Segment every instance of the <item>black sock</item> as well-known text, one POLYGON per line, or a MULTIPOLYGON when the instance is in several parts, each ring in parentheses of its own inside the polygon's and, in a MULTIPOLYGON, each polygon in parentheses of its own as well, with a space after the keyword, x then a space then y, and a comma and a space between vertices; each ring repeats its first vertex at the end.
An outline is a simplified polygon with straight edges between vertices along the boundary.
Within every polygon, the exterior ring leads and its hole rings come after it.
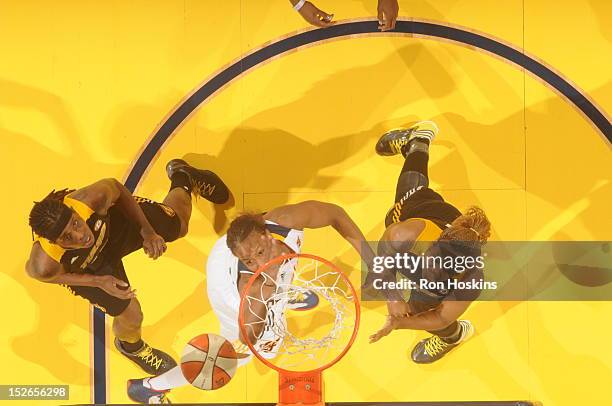
POLYGON ((428 153, 430 142, 428 138, 422 137, 415 137, 410 140, 407 144, 401 147, 401 152, 404 157, 406 157, 413 152, 418 151, 428 153))
POLYGON ((171 183, 170 190, 172 190, 178 187, 184 190, 190 194, 192 190, 192 186, 190 181, 188 175, 181 171, 177 171, 172 175, 171 179, 171 183))
POLYGON ((426 139, 412 139, 408 144, 403 146, 401 151, 405 158, 404 164, 397 182, 395 202, 399 202, 410 191, 419 187, 428 187, 429 183, 428 179, 429 141, 426 139))
POLYGON ((407 155, 403 166, 400 175, 407 172, 418 172, 422 174, 425 178, 428 178, 428 166, 429 154, 422 151, 417 150, 411 152, 407 155))
POLYGON ((134 343, 132 343, 120 340, 121 346, 126 352, 133 353, 137 352, 139 350, 143 347, 144 343, 142 339, 141 339, 134 343))

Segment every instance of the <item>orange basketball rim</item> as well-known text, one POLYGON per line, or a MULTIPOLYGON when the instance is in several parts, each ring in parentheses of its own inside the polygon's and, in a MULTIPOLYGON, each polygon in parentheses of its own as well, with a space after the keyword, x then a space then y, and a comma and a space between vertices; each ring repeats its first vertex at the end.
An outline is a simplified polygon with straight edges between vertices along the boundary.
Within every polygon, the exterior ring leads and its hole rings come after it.
POLYGON ((360 306, 356 291, 349 279, 338 267, 329 261, 315 255, 294 253, 274 258, 259 268, 251 277, 241 293, 239 316, 241 338, 260 361, 279 373, 279 406, 325 406, 323 371, 331 367, 345 355, 356 339, 360 318, 360 306), (299 297, 316 297, 316 306, 307 311, 291 312, 295 307, 301 305, 299 297), (265 317, 253 315, 257 306, 266 310, 265 317), (261 325, 260 332, 254 334, 257 324, 261 325), (268 287, 268 293, 264 293, 264 286, 268 287), (283 273, 290 276, 283 279, 283 273))

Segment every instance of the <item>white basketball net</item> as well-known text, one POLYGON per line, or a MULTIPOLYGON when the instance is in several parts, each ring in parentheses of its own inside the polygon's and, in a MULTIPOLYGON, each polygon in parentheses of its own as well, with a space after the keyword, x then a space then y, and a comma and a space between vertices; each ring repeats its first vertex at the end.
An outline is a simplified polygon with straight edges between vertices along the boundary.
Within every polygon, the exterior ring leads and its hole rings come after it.
POLYGON ((286 260, 280 267, 275 280, 264 270, 259 278, 264 281, 259 288, 253 288, 244 296, 243 314, 252 316, 249 322, 243 322, 248 332, 263 328, 254 346, 258 353, 278 367, 285 369, 306 371, 318 368, 335 359, 349 343, 356 321, 356 301, 350 283, 342 273, 323 262, 310 258, 300 257, 286 260), (311 310, 298 310, 308 304, 307 298, 312 298, 313 293, 318 296, 319 305, 311 310), (265 318, 257 314, 253 307, 266 306, 265 318))

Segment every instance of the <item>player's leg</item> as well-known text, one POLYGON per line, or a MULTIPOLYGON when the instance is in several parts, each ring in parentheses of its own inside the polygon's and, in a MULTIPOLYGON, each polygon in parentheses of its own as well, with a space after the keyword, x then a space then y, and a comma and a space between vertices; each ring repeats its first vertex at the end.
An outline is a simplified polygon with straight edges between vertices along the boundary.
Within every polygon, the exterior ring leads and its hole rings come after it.
POLYGON ((383 135, 376 144, 376 150, 378 154, 387 156, 401 154, 405 157, 405 161, 397 183, 395 201, 398 202, 413 190, 429 186, 428 172, 429 146, 435 137, 438 131, 437 125, 430 121, 421 121, 406 129, 391 130, 383 135))
MULTIPOLYGON (((92 304, 113 318, 113 331, 115 335, 115 345, 120 352, 138 365, 146 372, 150 374, 159 374, 176 366, 176 362, 167 354, 160 350, 153 348, 143 341, 141 337, 141 330, 143 315, 140 305, 136 299, 121 299, 111 295, 99 288, 87 286, 66 286, 72 293, 86 299, 92 304)), ((96 271, 96 275, 110 275, 129 284, 122 262, 106 265, 96 271)))
POLYGON ((114 317, 112 326, 115 337, 115 347, 125 356, 137 364, 145 371, 150 374, 159 374, 174 368, 177 364, 171 356, 160 350, 151 347, 141 338, 141 330, 143 318, 143 314, 138 299, 132 298, 129 304, 124 311, 114 317))
MULTIPOLYGON (((128 395, 133 401, 146 404, 153 403, 162 403, 169 402, 167 396, 172 389, 190 384, 184 376, 180 366, 178 366, 162 374, 152 377, 128 380, 128 395)), ((239 349, 245 345, 239 345, 237 321, 227 325, 227 318, 223 318, 219 320, 221 325, 220 335, 225 338, 231 341, 238 354, 238 367, 245 364, 253 357, 244 353, 245 349, 239 349)))
MULTIPOLYGON (((143 403, 161 403, 167 399, 166 397, 170 390, 190 384, 182 373, 180 365, 162 374, 149 378, 133 379, 128 381, 128 395, 133 401, 143 403)), ((221 326, 220 335, 228 340, 233 341, 233 345, 239 355, 238 366, 242 366, 253 357, 241 353, 237 345, 239 333, 237 324, 237 320, 227 324, 228 318, 224 317, 219 319, 221 326)), ((219 308, 212 307, 218 314, 219 308)))
POLYGON ((132 352, 136 350, 142 345, 141 340, 141 328, 144 316, 143 315, 139 301, 135 297, 129 301, 128 306, 119 314, 113 318, 112 328, 115 336, 120 342, 122 348, 127 351, 132 352))
POLYGON ((207 280, 206 285, 206 292, 208 300, 220 326, 219 334, 226 339, 231 342, 237 353, 239 366, 244 364, 250 356, 250 352, 247 346, 240 341, 239 311, 240 303, 238 276, 238 260, 231 252, 227 245, 226 236, 223 236, 215 243, 208 256, 206 267, 207 280))
POLYGON ((402 154, 405 160, 397 182, 394 205, 387 213, 385 222, 387 226, 393 223, 399 222, 401 212, 406 201, 419 190, 428 187, 429 183, 428 172, 429 146, 438 131, 437 126, 432 121, 422 121, 406 129, 391 130, 383 135, 376 144, 376 152, 380 155, 388 156, 402 154))
MULTIPOLYGON (((233 345, 239 354, 244 351, 239 349, 239 343, 238 308, 241 301, 234 281, 237 276, 236 260, 227 246, 225 237, 221 237, 215 244, 209 254, 206 267, 207 279, 207 296, 213 310, 220 322, 220 335, 229 340, 233 345), (234 271, 228 273, 228 269, 234 271)), ((165 399, 168 392, 172 389, 189 384, 183 375, 179 366, 155 377, 136 379, 128 381, 128 394, 132 400, 142 403, 148 403, 165 399)), ((244 364, 244 359, 239 356, 239 365, 244 364)))
MULTIPOLYGON (((128 381, 128 396, 134 400, 143 403, 148 403, 145 399, 154 398, 167 393, 172 389, 183 386, 188 385, 189 383, 182 373, 180 366, 178 366, 162 374, 149 378, 133 379, 128 381)), ((221 335, 225 337, 222 331, 221 335)))
MULTIPOLYGON (((128 300, 123 300, 107 295, 112 308, 108 310, 109 315, 113 316, 113 322, 112 326, 115 337, 114 343, 119 352, 138 365, 145 371, 150 374, 157 374, 162 373, 172 368, 177 365, 174 359, 166 353, 147 344, 141 337, 141 329, 144 316, 140 304, 136 298, 128 300), (122 309, 114 305, 115 301, 120 301, 122 309)), ((129 282, 122 262, 119 261, 111 266, 105 267, 104 273, 111 274, 115 277, 129 284, 129 282)))
POLYGON ((193 167, 183 160, 179 159, 169 161, 166 167, 167 173, 171 181, 170 190, 163 203, 173 209, 180 219, 181 227, 180 237, 186 235, 191 214, 192 207, 191 194, 202 197, 216 204, 225 204, 229 199, 229 190, 222 180, 214 173, 210 171, 198 169, 193 167))
POLYGON ((127 391, 129 397, 135 402, 147 404, 158 403, 170 403, 166 396, 171 389, 189 384, 182 372, 180 366, 176 366, 170 370, 160 375, 154 377, 128 380, 127 391))
POLYGON ((174 211, 178 217, 180 222, 180 228, 179 237, 184 237, 187 233, 192 210, 192 202, 191 195, 182 188, 178 187, 173 187, 168 193, 162 202, 174 211))

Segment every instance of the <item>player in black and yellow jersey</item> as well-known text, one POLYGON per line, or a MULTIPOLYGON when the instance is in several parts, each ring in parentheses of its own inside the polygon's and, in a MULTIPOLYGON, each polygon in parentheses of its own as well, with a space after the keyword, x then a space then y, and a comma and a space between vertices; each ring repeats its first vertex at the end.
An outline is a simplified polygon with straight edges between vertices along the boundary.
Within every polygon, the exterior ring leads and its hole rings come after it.
POLYGON ((104 179, 80 189, 53 191, 40 202, 36 202, 30 213, 29 222, 35 236, 29 259, 26 264, 27 273, 39 281, 64 285, 75 295, 81 296, 113 318, 113 328, 116 348, 150 374, 159 374, 175 366, 175 361, 167 354, 146 344, 141 337, 142 311, 134 291, 130 286, 122 261, 123 257, 142 248, 151 258, 156 259, 166 251, 166 243, 186 235, 192 208, 191 194, 198 195, 214 203, 223 204, 229 199, 229 190, 217 175, 209 171, 196 169, 178 158, 167 163, 167 172, 171 182, 170 190, 162 204, 134 196, 116 179, 104 179))
MULTIPOLYGON (((429 187, 428 165, 430 144, 439 130, 432 121, 422 121, 406 129, 392 130, 382 136, 376 146, 376 153, 384 156, 403 154, 405 161, 398 180, 394 205, 385 217, 386 228, 379 245, 379 254, 390 255, 401 252, 423 252, 430 257, 456 258, 461 255, 475 257, 480 256, 480 248, 487 240, 490 234, 490 223, 482 209, 473 206, 463 214, 429 187)), ((479 289, 422 288, 419 283, 417 289, 412 289, 408 302, 397 300, 388 302, 389 315, 385 326, 370 337, 371 342, 377 341, 395 329, 427 330, 432 336, 419 342, 412 351, 412 360, 417 363, 430 363, 436 361, 473 334, 474 328, 468 320, 458 320, 480 293, 479 289)), ((475 282, 483 280, 483 271, 480 267, 443 269, 438 267, 422 267, 411 272, 401 272, 412 281, 423 280, 443 283, 436 286, 454 286, 447 283, 450 279, 475 282)))

